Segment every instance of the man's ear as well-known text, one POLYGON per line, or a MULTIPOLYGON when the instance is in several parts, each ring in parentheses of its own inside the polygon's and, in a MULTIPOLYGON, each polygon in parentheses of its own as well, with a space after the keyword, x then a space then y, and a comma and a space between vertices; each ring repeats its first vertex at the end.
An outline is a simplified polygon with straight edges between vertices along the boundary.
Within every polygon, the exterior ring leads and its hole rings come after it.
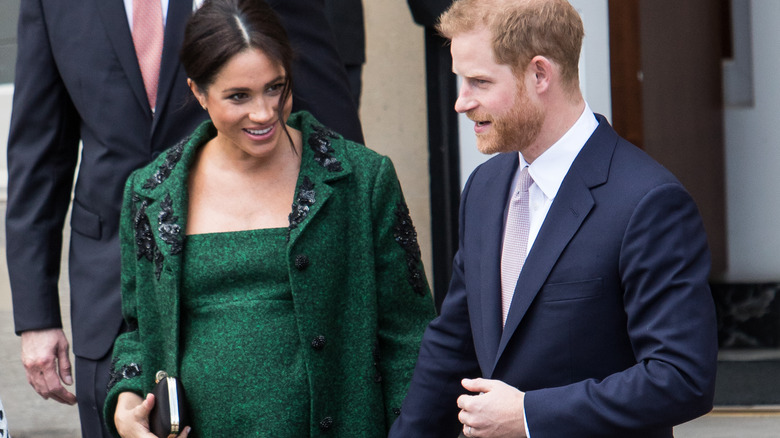
POLYGON ((540 93, 545 91, 549 88, 554 75, 554 66, 548 58, 537 54, 530 62, 530 68, 535 76, 535 87, 537 92, 540 93))

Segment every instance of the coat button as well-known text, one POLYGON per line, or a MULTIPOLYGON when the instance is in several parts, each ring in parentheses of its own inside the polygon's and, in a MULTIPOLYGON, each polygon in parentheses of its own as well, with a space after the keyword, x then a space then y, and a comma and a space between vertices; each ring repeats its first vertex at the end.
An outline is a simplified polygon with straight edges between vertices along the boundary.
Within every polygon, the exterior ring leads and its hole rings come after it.
POLYGON ((295 266, 299 271, 303 271, 304 270, 309 266, 310 262, 309 258, 305 255, 301 254, 295 257, 295 266))
POLYGON ((318 350, 322 350, 324 347, 326 343, 326 339, 323 335, 319 335, 312 340, 311 345, 313 349, 318 350))
POLYGON ((328 416, 324 418, 319 422, 319 427, 321 431, 326 431, 330 430, 333 426, 334 422, 333 418, 329 416, 328 416))

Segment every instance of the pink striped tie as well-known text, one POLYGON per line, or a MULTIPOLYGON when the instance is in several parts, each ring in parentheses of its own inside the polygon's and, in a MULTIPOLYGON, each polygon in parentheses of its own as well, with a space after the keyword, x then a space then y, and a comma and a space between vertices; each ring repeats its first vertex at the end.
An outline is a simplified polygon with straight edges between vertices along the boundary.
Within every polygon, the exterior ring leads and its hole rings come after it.
POLYGON ((163 45, 163 37, 164 27, 160 0, 133 0, 133 28, 132 32, 134 44, 150 107, 154 111, 155 107, 163 45))
POLYGON ((527 254, 527 246, 530 227, 529 208, 529 188, 533 181, 528 172, 528 165, 522 169, 516 189, 511 200, 505 228, 501 260, 502 311, 502 323, 505 324, 516 285, 527 254))

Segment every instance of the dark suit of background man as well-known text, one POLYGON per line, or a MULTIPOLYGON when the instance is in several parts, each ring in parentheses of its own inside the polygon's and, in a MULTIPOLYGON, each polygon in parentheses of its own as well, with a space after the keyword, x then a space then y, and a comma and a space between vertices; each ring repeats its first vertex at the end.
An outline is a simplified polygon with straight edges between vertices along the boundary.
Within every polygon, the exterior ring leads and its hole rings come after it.
POLYGON ((392 427, 390 437, 454 437, 460 432, 470 437, 672 437, 673 426, 707 413, 712 407, 717 351, 715 312, 708 284, 710 257, 699 213, 689 194, 667 170, 617 135, 604 118, 593 114, 580 94, 577 68, 583 33, 581 20, 567 0, 458 0, 443 17, 439 29, 450 40, 454 72, 464 79, 455 108, 473 120, 479 149, 486 153, 500 152, 473 172, 462 192, 459 226, 459 249, 454 261, 452 280, 439 317, 432 322, 424 336, 415 372, 399 417, 392 427), (525 208, 526 233, 510 226, 525 208), (531 177, 528 191, 518 189, 518 201, 510 201, 527 174, 531 177), (528 249, 509 251, 510 245, 528 249))
POLYGON ((325 12, 334 34, 337 49, 345 67, 347 74, 353 99, 359 107, 362 90, 362 68, 366 60, 365 49, 365 30, 363 4, 361 0, 325 0, 325 12))
MULTIPOLYGON (((21 2, 18 32, 18 55, 12 118, 8 146, 9 184, 6 226, 8 267, 12 286, 15 329, 22 337, 22 356, 31 385, 44 397, 73 405, 77 398, 60 384, 72 382, 67 340, 62 330, 58 286, 63 225, 67 210, 72 205, 69 268, 73 349, 76 359, 76 389, 83 434, 89 438, 101 436, 101 414, 109 373, 110 350, 122 323, 119 287, 119 252, 117 230, 123 184, 128 174, 189 134, 206 115, 192 97, 177 58, 185 22, 193 9, 192 0, 168 0, 156 108, 153 116, 137 60, 127 15, 133 0, 110 0, 28 0, 21 2), (80 162, 72 203, 70 194, 79 158, 80 162), (84 146, 79 156, 79 140, 84 146)), ((362 142, 362 133, 356 109, 349 95, 347 81, 324 14, 322 0, 279 0, 270 2, 279 13, 299 54, 294 70, 296 108, 310 109, 316 117, 343 135, 362 142)))

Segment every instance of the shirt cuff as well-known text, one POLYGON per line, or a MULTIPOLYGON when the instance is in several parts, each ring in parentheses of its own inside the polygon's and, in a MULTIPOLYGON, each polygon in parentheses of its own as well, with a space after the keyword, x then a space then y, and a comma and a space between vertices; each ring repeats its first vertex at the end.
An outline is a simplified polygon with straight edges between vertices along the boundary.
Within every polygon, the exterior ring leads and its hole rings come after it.
POLYGON ((526 435, 529 438, 531 437, 528 426, 527 418, 525 414, 525 407, 523 408, 524 424, 526 435))

